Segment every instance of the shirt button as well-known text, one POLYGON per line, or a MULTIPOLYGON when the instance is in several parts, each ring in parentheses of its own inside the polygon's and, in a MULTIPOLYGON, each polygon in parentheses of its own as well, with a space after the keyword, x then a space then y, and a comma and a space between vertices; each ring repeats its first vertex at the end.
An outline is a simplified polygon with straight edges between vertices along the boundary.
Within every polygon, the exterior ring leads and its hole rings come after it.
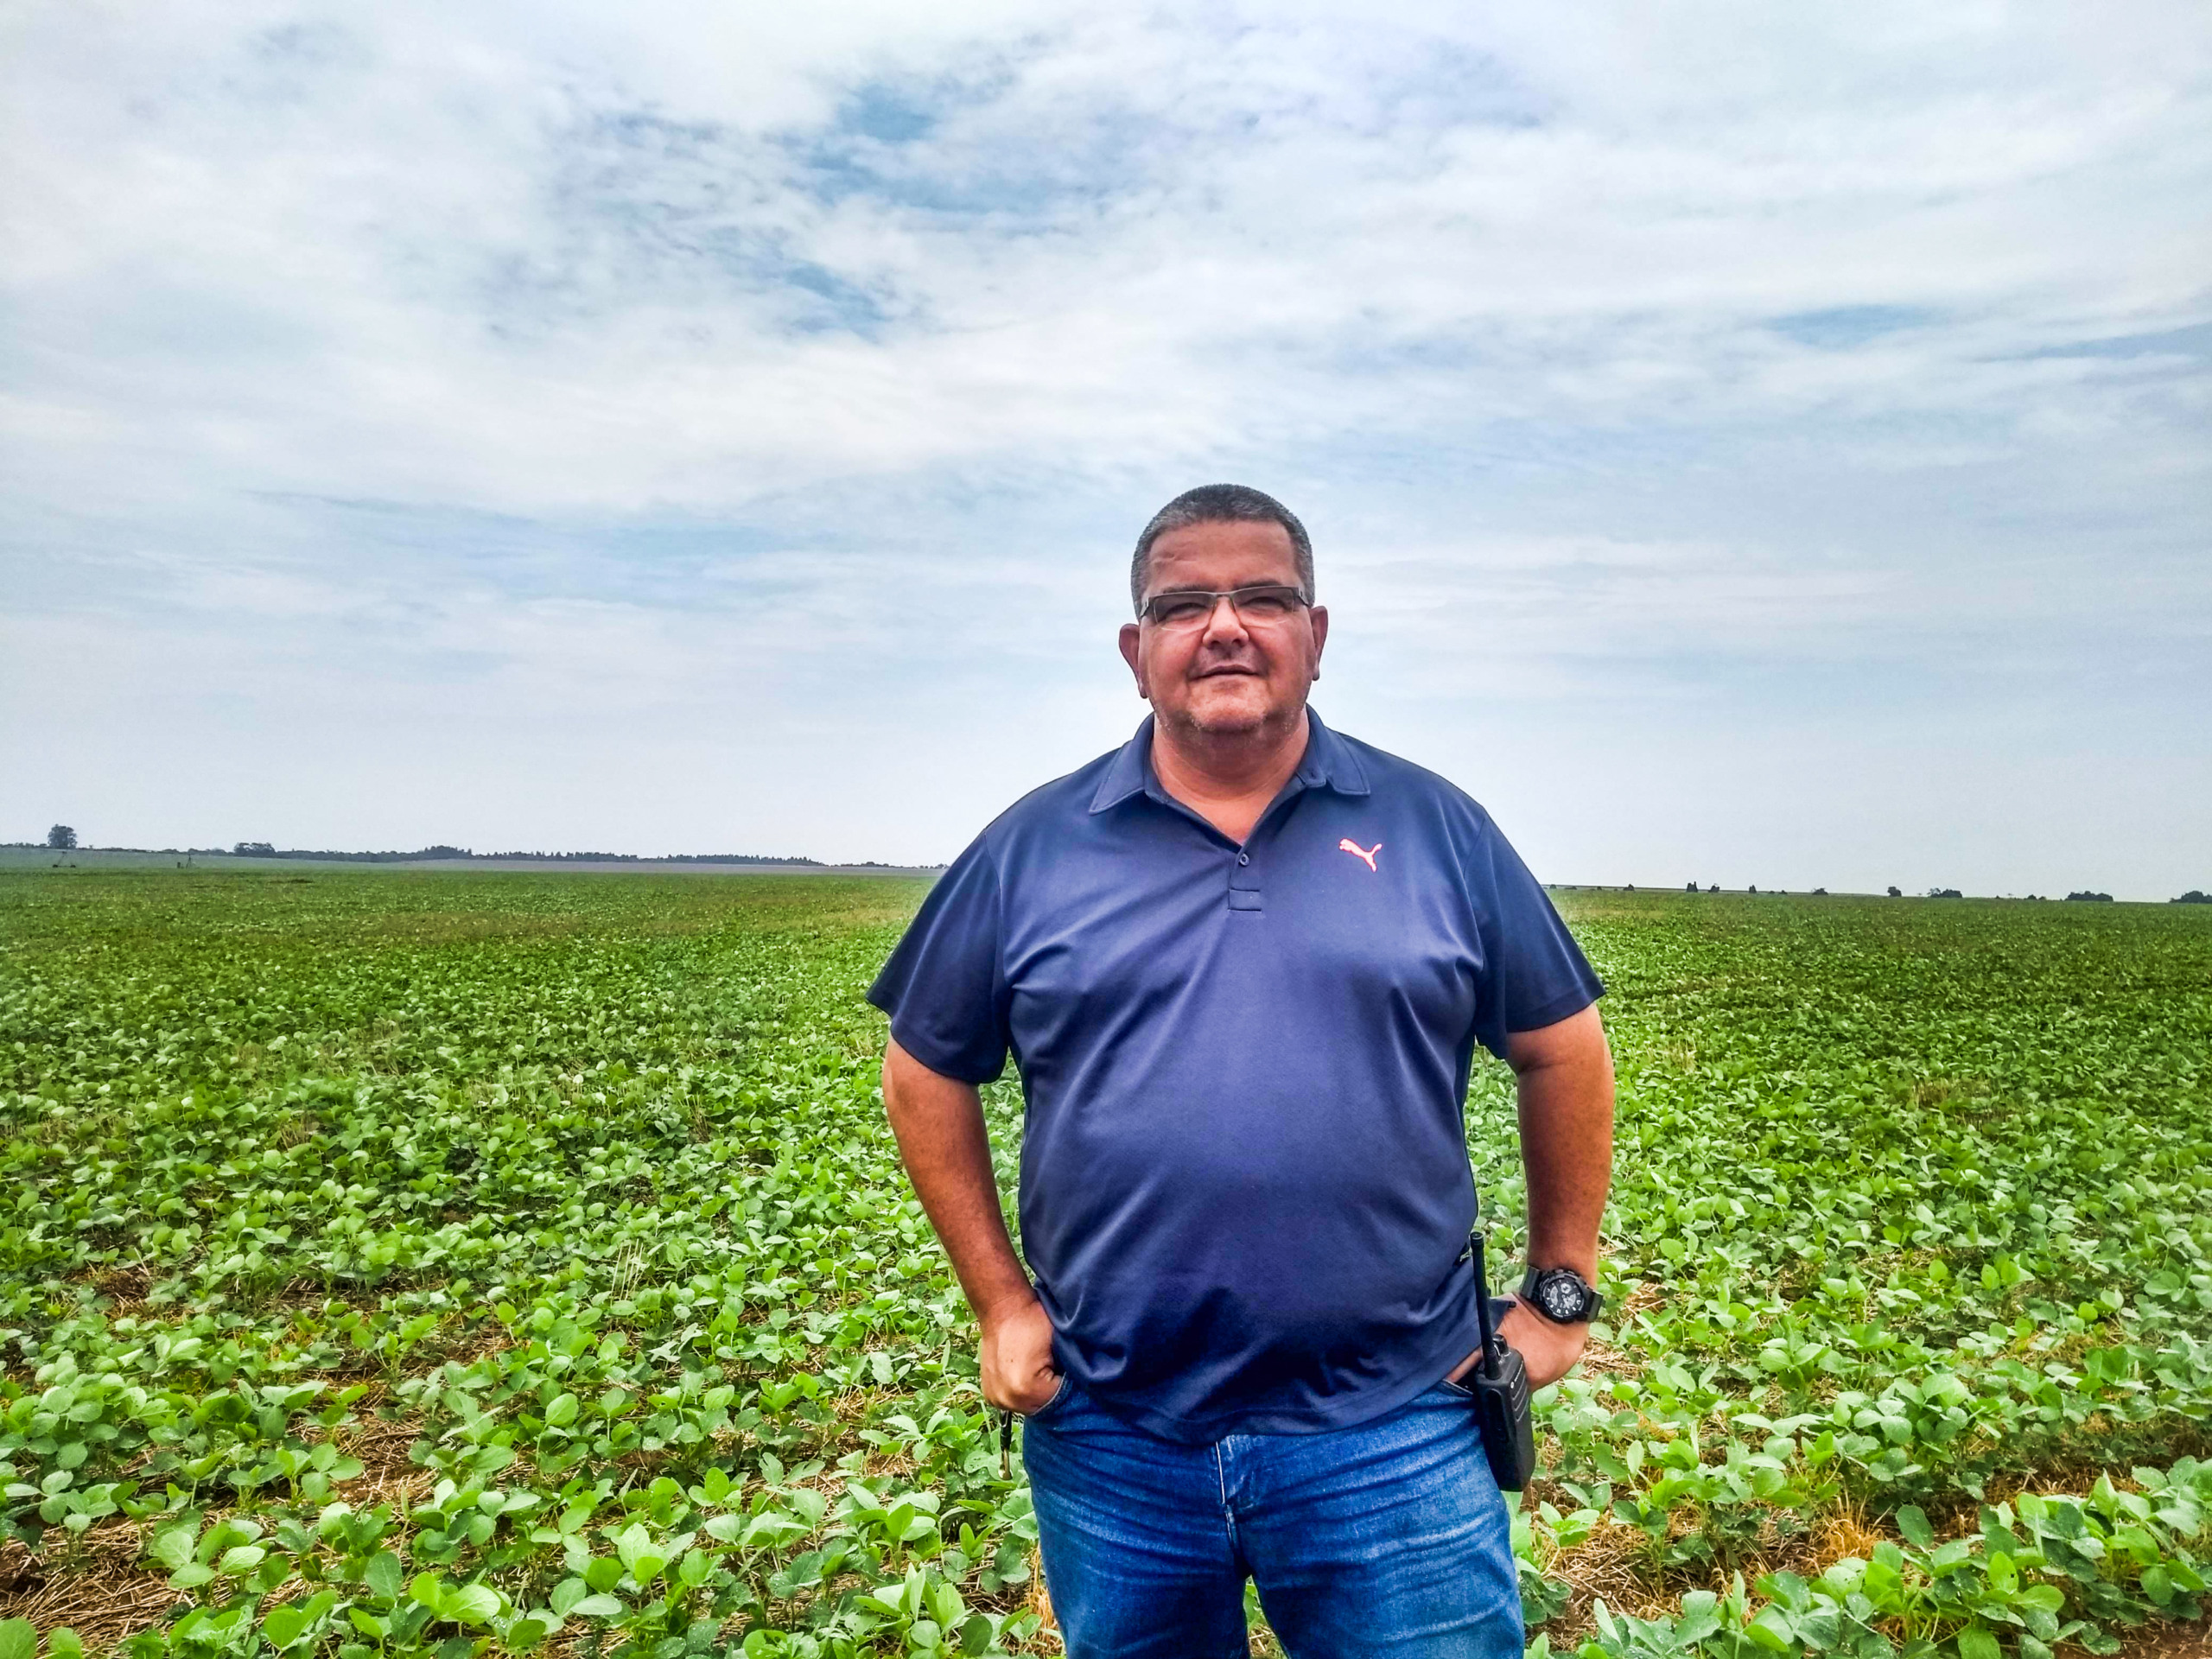
POLYGON ((1248 866, 1250 861, 1249 853, 1239 852, 1237 861, 1240 866, 1248 866))

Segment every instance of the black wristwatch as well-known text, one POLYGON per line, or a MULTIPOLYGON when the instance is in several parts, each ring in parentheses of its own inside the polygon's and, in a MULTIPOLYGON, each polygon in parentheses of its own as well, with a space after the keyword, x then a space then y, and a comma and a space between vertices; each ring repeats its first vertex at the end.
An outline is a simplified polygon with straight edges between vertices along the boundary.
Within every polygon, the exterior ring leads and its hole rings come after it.
POLYGON ((1595 1319, 1603 1307, 1603 1300, 1576 1270, 1567 1267, 1538 1268, 1531 1267, 1519 1287, 1518 1298, 1537 1313, 1554 1323, 1567 1325, 1583 1324, 1595 1319))

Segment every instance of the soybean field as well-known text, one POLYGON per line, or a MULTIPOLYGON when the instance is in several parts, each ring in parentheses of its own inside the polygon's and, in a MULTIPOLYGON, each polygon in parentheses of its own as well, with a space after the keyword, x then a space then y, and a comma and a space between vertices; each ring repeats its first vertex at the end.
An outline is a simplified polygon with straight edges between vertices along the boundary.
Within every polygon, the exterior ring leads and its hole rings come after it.
MULTIPOLYGON (((876 1087, 883 1024, 861 995, 924 890, 904 878, 387 872, 296 867, 264 873, 86 870, 0 873, 0 1657, 575 1654, 590 1659, 1057 1652, 1026 1488, 976 1389, 972 1322, 899 1166, 876 1087)), ((2203 1617, 2212 1517, 2212 910, 2162 906, 1563 892, 1560 904, 1605 977, 1622 1108, 1602 1325, 1584 1369, 1538 1398, 1545 1473, 1516 1507, 1516 1534, 1533 1651, 1648 1659, 1670 1655, 2041 1659, 2155 1643, 2203 1617)), ((1485 1060, 1470 1092, 1469 1131, 1497 1260, 1512 1256, 1520 1197, 1510 1076, 1485 1060)), ((1010 1198, 1021 1105, 1009 1082, 986 1091, 1010 1198)))

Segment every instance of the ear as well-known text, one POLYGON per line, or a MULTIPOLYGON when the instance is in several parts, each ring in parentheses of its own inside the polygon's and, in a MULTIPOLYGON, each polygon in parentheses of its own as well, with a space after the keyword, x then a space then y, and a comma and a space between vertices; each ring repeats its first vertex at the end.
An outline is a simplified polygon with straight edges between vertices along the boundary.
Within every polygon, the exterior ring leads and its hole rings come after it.
POLYGON ((1315 606, 1309 608, 1308 618, 1313 640, 1311 679, 1319 681, 1321 658, 1328 634, 1329 613, 1325 607, 1315 606))
POLYGON ((1135 623, 1123 624, 1119 631, 1118 642, 1120 652, 1134 677, 1139 696, 1148 700, 1148 692, 1141 661, 1141 629, 1135 623))

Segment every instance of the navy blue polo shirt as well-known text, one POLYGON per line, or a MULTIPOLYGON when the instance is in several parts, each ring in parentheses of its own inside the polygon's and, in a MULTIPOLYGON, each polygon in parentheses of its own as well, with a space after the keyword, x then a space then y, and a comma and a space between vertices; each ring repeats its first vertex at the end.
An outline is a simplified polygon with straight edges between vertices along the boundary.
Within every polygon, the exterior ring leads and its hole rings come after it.
POLYGON ((1472 1274, 1459 1257, 1477 1211, 1462 1119, 1474 1043, 1502 1054, 1509 1033, 1544 1027, 1590 1005, 1603 988, 1545 894, 1480 806, 1438 775, 1327 729, 1312 712, 1302 763, 1241 847, 1163 791, 1152 765, 1149 718, 1126 747, 1029 794, 989 826, 938 881, 868 994, 901 1046, 930 1070, 975 1084, 997 1077, 1011 1052, 1027 1096, 1019 1210, 1025 1255, 1055 1332, 1055 1361, 1113 1414, 1169 1440, 1203 1444, 1230 1433, 1304 1433, 1348 1426, 1382 1414, 1436 1383, 1476 1346, 1472 1274))

